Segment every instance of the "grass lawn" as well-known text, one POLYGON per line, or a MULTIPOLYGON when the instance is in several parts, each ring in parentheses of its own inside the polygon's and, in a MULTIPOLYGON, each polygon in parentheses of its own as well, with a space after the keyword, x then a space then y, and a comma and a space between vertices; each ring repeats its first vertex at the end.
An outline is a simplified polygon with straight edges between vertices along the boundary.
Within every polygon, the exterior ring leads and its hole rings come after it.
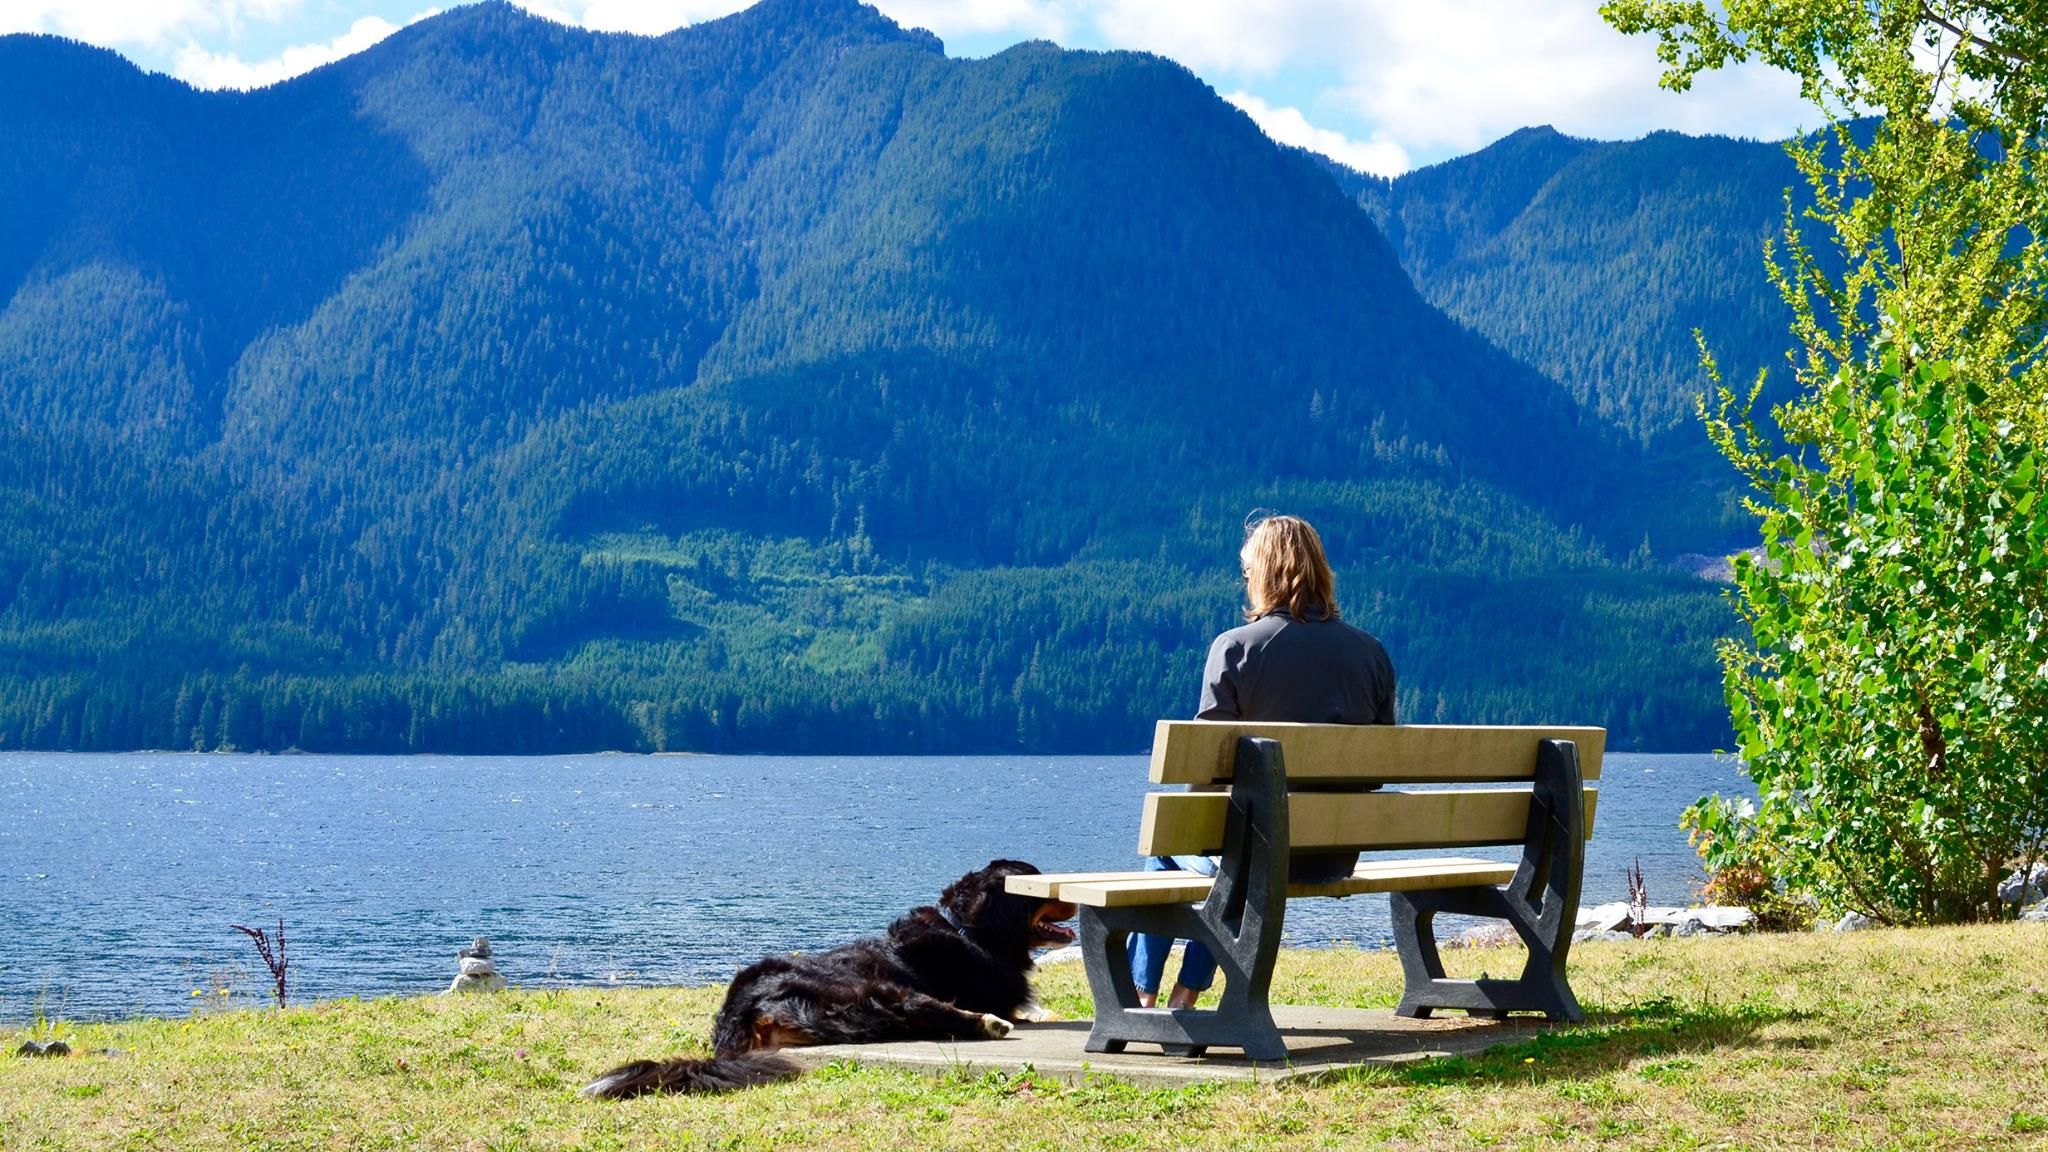
MULTIPOLYGON (((924 1148, 1608 1147, 1629 1148, 2048 1148, 2048 924, 1959 929, 1581 945, 1572 952, 1574 982, 1591 1020, 1484 1057, 1369 1070, 1319 1085, 1142 1089, 1101 1077, 1076 1087, 1022 1075, 943 1079, 835 1066, 795 1082, 723 1097, 589 1103, 575 1089, 622 1058, 700 1051, 719 989, 516 991, 489 997, 327 1002, 288 1010, 207 1010, 185 1019, 49 1025, 0 1033, 9 1051, 30 1035, 115 1052, 41 1061, 0 1056, 0 1148, 924 1148)), ((1399 986, 1392 954, 1337 950, 1283 954, 1276 1001, 1358 1006, 1390 1006, 1399 986)), ((1085 1016, 1088 1002, 1078 965, 1057 965, 1040 976, 1043 999, 1063 1016, 1085 1016)), ((1446 955, 1468 973, 1511 966, 1508 952, 1481 950, 1446 955)))

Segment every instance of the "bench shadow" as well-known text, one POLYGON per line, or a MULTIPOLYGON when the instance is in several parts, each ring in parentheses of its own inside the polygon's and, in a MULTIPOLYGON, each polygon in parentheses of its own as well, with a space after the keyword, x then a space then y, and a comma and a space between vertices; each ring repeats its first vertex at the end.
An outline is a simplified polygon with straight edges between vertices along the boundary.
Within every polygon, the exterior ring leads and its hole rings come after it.
POLYGON ((1521 1085, 1550 1080, 1573 1081, 1634 1065, 1643 1075, 1682 1078, 1697 1066, 1692 1058, 1720 1048, 1823 1048, 1828 1039, 1805 1029, 1762 1034, 1773 1026, 1808 1019, 1808 1013, 1755 1003, 1705 1004, 1658 1000, 1617 1011, 1592 1013, 1582 1024, 1553 1024, 1528 1016, 1497 1023, 1467 1020, 1462 1013, 1445 1013, 1432 1022, 1400 1020, 1383 1009, 1368 1010, 1275 1005, 1274 1016, 1290 1053, 1286 1061, 1251 1061, 1234 1049, 1216 1049, 1201 1057, 1165 1056, 1156 1044, 1134 1041, 1121 1053, 1088 1053, 1083 1050, 1093 1022, 1073 1019, 1023 1024, 1002 1040, 908 1041, 786 1049, 791 1058, 812 1068, 839 1060, 911 1069, 1028 1072, 1071 1080, 1101 1074, 1155 1086, 1183 1086, 1205 1082, 1273 1082, 1390 1085, 1491 1081, 1521 1085))
POLYGON ((1765 1036, 1771 1026, 1812 1019, 1810 1012, 1751 1002, 1690 1004, 1662 998, 1619 1011, 1590 1012, 1581 1023, 1516 1022, 1503 1025, 1524 1033, 1477 1052, 1449 1055, 1402 1064, 1358 1064, 1333 1068, 1315 1079, 1321 1083, 1351 1080, 1419 1084, 1483 1081, 1526 1083, 1582 1078, 1624 1068, 1644 1061, 1682 1063, 1684 1058, 1719 1049, 1817 1049, 1832 1043, 1826 1036, 1807 1031, 1765 1036))

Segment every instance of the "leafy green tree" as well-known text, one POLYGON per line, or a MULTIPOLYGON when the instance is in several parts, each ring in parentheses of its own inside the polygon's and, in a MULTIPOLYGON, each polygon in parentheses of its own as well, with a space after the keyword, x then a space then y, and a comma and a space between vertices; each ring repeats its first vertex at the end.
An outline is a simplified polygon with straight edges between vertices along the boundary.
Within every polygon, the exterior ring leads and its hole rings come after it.
POLYGON ((1736 599, 1751 636, 1722 645, 1723 678, 1741 751, 1760 793, 1753 815, 1712 797, 1687 814, 1712 866, 1771 860, 1788 887, 1895 924, 1996 918, 2004 870, 2040 857, 2048 815, 2048 536, 2038 515, 2048 423, 2041 354, 2048 301, 2039 165, 2048 115, 2048 29, 2031 3, 1616 0, 1602 11, 1620 30, 1657 33, 1667 87, 1685 89, 1700 72, 1755 58, 1792 72, 1835 125, 1790 147, 1814 194, 1808 216, 1841 269, 1827 275, 1809 244, 1817 232, 1791 216, 1770 273, 1794 313, 1796 397, 1773 411, 1783 445, 1762 436, 1748 416, 1763 381, 1742 401, 1724 386, 1706 419, 1711 437, 1754 488, 1763 555, 1738 557, 1736 599))
MULTIPOLYGON (((1795 74, 1806 97, 1831 118, 1833 127, 1788 146, 1816 197, 1807 211, 1842 258, 1840 275, 1825 274, 1808 245, 1816 230, 1789 226, 1771 273, 1793 311, 1805 354, 1794 370, 1808 395, 1826 393, 1842 364, 1858 361, 1886 318, 1913 334, 1924 355, 1951 358, 1987 391, 1987 415, 2011 419, 2036 441, 2048 433, 2048 389, 2040 356, 2048 306, 2048 245, 2039 226, 2048 213, 2037 171, 2048 123, 2048 22, 2032 0, 1730 0, 1610 0, 1601 11, 1620 31, 1657 34, 1665 87, 1684 91, 1701 72, 1754 59, 1795 74)), ((1828 420, 1810 405, 1794 405, 1792 418, 1812 410, 1823 427, 1828 420)))
POLYGON ((1917 358, 1910 344, 1880 341, 1868 366, 1846 365, 1828 394, 1812 401, 1832 422, 1807 453, 1769 454, 1752 426, 1715 424, 1716 439, 1759 492, 1765 554, 1736 557, 1737 597, 1751 637, 1721 646, 1727 691, 1740 748, 1761 795, 1749 828, 1726 803, 1705 802, 1688 815, 1717 867, 1741 866, 1744 854, 1768 853, 1791 888, 1893 924, 1995 918, 1999 883, 2011 863, 2038 860, 2048 831, 2048 518, 2037 515, 2048 481, 2042 453, 2007 421, 1986 418, 1987 394, 1946 361, 1917 358))

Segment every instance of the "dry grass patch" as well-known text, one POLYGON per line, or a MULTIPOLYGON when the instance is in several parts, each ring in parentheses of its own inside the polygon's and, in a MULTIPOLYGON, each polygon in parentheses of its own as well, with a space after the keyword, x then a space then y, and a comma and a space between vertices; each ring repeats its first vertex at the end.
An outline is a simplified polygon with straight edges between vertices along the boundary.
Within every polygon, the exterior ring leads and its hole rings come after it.
MULTIPOLYGON (((2006 927, 1582 945, 1572 954, 1573 978, 1592 1020, 1477 1059, 1368 1069, 1316 1086, 1143 1089, 1102 1077, 1074 1087, 1023 1075, 931 1080, 899 1072, 832 1067, 794 1083, 723 1097, 599 1104, 580 1099, 575 1088, 626 1056, 701 1051, 718 989, 513 992, 491 997, 331 1002, 287 1011, 237 1010, 178 1019, 49 1026, 32 1034, 117 1053, 0 1062, 0 1148, 328 1149, 733 1148, 1414 1148, 1609 1146, 1620 1148, 2048 1148, 2048 926, 2006 927)), ((1279 1001, 1369 1007, 1393 1003, 1399 971, 1391 954, 1337 950, 1286 953, 1275 990, 1279 1001)), ((1070 1017, 1088 1012, 1079 968, 1050 968, 1040 981, 1046 1003, 1070 1017)), ((1517 959, 1504 949, 1451 954, 1467 972, 1509 970, 1517 959)), ((31 1032, 6 1033, 10 1050, 31 1032)))

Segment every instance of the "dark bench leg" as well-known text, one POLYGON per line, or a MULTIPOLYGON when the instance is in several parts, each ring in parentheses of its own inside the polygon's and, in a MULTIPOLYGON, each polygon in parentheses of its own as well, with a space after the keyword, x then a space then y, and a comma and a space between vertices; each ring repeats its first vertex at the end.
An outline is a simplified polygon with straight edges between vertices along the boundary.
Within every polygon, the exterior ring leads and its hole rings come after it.
POLYGON ((1284 1042, 1272 1020, 1268 998, 1285 909, 1287 874, 1287 786, 1278 743, 1248 737, 1239 739, 1220 871, 1208 899, 1200 905, 1160 905, 1104 909, 1081 907, 1080 937, 1096 1015, 1086 1046, 1089 1052, 1121 1052, 1129 1041, 1156 1043, 1199 1055, 1208 1047, 1239 1048, 1251 1059, 1277 1061, 1287 1057, 1284 1042), (1134 932, 1200 940, 1214 953, 1226 982, 1215 1010, 1140 1009, 1129 966, 1128 937, 1134 932))
POLYGON ((1570 741, 1545 741, 1540 745, 1528 834, 1521 866, 1506 889, 1484 886, 1391 894, 1392 926, 1404 969, 1405 987, 1397 1015, 1426 1019, 1436 1009, 1459 1009, 1498 1019, 1513 1011, 1538 1011, 1555 1020, 1579 1021, 1585 1016, 1566 979, 1566 959, 1579 905, 1584 843, 1583 798, 1575 747, 1570 741), (1521 976, 1515 979, 1450 980, 1445 977, 1432 923, 1439 912, 1505 920, 1513 926, 1530 954, 1521 976))
POLYGON ((1121 1053, 1130 1041, 1158 1043, 1172 1054, 1201 1055, 1209 1047, 1239 1048, 1252 1060, 1285 1060, 1286 1046, 1271 1016, 1268 994, 1277 950, 1260 949, 1255 942, 1217 935, 1200 918, 1196 907, 1162 906, 1119 909, 1081 908, 1080 931, 1085 966, 1094 999, 1095 1019, 1084 1049, 1091 1052, 1121 1053), (1215 1009, 1140 1008, 1129 965, 1128 936, 1135 931, 1200 940, 1215 954, 1225 984, 1215 1009))
POLYGON ((1111 932, 1095 908, 1081 907, 1079 915, 1079 934, 1084 966, 1094 1002, 1094 1023, 1083 1049, 1090 1052, 1121 1053, 1127 1045, 1119 1025, 1123 1014, 1139 1010, 1135 983, 1130 970, 1128 932, 1111 932))
POLYGON ((1427 1019, 1435 1009, 1463 1009, 1476 1015, 1500 1018, 1513 1011, 1542 1012, 1552 1020, 1583 1020, 1583 1013, 1565 977, 1564 946, 1569 944, 1568 934, 1560 945, 1552 934, 1541 934, 1498 888, 1489 887, 1392 894, 1394 931, 1404 970, 1405 988, 1396 1015, 1427 1019), (1512 979, 1447 980, 1434 937, 1432 921, 1439 912, 1504 919, 1515 927, 1530 955, 1520 977, 1512 979))

